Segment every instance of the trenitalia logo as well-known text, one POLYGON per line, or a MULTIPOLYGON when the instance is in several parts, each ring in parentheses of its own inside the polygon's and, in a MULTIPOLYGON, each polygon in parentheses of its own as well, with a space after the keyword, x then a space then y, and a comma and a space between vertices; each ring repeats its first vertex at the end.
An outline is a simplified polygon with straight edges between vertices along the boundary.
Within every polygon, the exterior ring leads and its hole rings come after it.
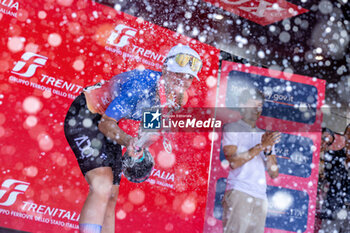
POLYGON ((133 28, 129 27, 125 25, 120 24, 115 27, 115 31, 113 31, 107 40, 107 44, 109 44, 118 47, 123 47, 128 44, 129 44, 129 39, 135 37, 137 30, 133 28))
POLYGON ((29 187, 29 183, 13 179, 6 179, 2 184, 0 190, 0 201, 5 195, 5 194, 9 193, 8 196, 7 200, 3 201, 5 202, 0 202, 0 206, 10 206, 14 204, 19 194, 23 194, 27 189, 29 187), (13 189, 10 189, 11 185, 12 186, 15 185, 13 189))
POLYGON ((12 69, 11 73, 25 77, 32 77, 35 73, 37 68, 39 67, 43 67, 48 59, 47 57, 37 54, 31 52, 27 52, 23 54, 21 58, 22 60, 17 62, 17 63, 13 69, 12 69), (27 63, 29 65, 26 71, 22 72, 19 71, 23 70, 27 63))

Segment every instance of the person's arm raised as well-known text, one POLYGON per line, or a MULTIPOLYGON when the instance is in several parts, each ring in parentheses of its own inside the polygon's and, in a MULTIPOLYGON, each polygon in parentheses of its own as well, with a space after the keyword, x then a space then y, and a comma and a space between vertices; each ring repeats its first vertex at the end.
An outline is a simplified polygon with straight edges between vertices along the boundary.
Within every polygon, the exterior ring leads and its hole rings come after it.
POLYGON ((237 146, 233 145, 227 145, 223 147, 225 157, 229 162, 231 168, 234 169, 240 167, 258 155, 264 150, 267 148, 270 148, 280 140, 280 133, 273 133, 267 132, 269 133, 266 133, 262 136, 261 143, 254 146, 247 151, 239 153, 237 153, 237 146))

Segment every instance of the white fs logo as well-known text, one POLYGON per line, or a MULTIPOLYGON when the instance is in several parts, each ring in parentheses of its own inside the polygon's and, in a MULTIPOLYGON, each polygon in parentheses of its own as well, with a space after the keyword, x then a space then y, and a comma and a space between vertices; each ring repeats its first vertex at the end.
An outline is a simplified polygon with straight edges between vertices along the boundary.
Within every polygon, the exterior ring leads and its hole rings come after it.
POLYGON ((133 28, 129 27, 125 25, 120 24, 115 27, 115 31, 113 31, 107 40, 107 43, 114 46, 119 47, 123 47, 129 43, 129 39, 136 36, 137 30, 133 28))
POLYGON ((2 202, 0 202, 0 206, 10 206, 14 204, 19 194, 23 194, 27 189, 29 187, 29 183, 13 179, 6 179, 2 184, 0 190, 0 200, 4 197, 6 193, 10 192, 8 197, 6 201, 2 202), (14 188, 10 190, 9 188, 15 184, 15 186, 14 188))
POLYGON ((11 73, 19 75, 25 77, 32 77, 36 71, 37 68, 40 67, 44 66, 48 58, 44 56, 30 52, 27 52, 23 54, 21 58, 22 60, 17 62, 17 63, 13 69, 12 69, 11 73), (25 72, 18 72, 22 70, 31 58, 35 58, 32 60, 31 59, 31 64, 30 64, 25 72))

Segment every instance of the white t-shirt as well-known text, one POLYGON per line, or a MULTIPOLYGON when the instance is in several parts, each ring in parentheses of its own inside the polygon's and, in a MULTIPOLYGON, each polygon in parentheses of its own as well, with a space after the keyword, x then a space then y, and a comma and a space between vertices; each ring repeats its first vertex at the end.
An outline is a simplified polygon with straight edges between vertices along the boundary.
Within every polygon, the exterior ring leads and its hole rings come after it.
MULTIPOLYGON (((266 192, 265 160, 265 156, 263 152, 262 152, 240 167, 235 169, 231 169, 228 176, 226 190, 234 189, 248 194, 257 198, 263 199, 267 199, 266 192)), ((224 130, 222 142, 222 147, 226 146, 231 145, 237 146, 237 153, 245 152, 261 142, 261 138, 264 133, 265 132, 257 127, 253 128, 245 122, 241 120, 237 122, 231 123, 225 125, 224 130)))

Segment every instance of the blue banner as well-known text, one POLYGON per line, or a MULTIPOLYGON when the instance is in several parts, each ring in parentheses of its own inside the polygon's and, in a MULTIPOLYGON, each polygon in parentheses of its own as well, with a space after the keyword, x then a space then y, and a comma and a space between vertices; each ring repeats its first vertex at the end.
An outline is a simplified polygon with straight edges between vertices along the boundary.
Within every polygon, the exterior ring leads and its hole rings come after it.
POLYGON ((228 78, 225 103, 226 107, 233 108, 242 107, 239 103, 239 97, 242 90, 256 88, 264 94, 265 100, 262 115, 263 116, 271 117, 279 119, 308 124, 314 124, 316 117, 316 110, 318 95, 318 91, 316 87, 311 85, 294 82, 282 79, 273 78, 265 76, 235 71, 230 71, 228 78))
POLYGON ((279 229, 294 232, 304 232, 307 227, 308 208, 309 202, 309 197, 306 192, 284 188, 272 186, 268 186, 267 190, 268 202, 268 212, 265 227, 279 229))
MULTIPOLYGON (((294 232, 304 232, 307 227, 307 219, 308 213, 309 197, 307 193, 303 191, 295 190, 279 187, 271 186, 267 186, 268 207, 268 211, 267 216, 266 223, 265 227, 279 229, 294 232)), ((223 211, 222 202, 226 187, 226 178, 220 178, 217 180, 216 187, 214 205, 213 215, 217 220, 222 220, 223 211)))
POLYGON ((281 141, 275 145, 275 150, 277 158, 277 162, 279 166, 279 173, 289 175, 301 177, 306 178, 311 176, 313 151, 312 150, 313 142, 310 138, 294 135, 282 133, 281 136, 281 141))

